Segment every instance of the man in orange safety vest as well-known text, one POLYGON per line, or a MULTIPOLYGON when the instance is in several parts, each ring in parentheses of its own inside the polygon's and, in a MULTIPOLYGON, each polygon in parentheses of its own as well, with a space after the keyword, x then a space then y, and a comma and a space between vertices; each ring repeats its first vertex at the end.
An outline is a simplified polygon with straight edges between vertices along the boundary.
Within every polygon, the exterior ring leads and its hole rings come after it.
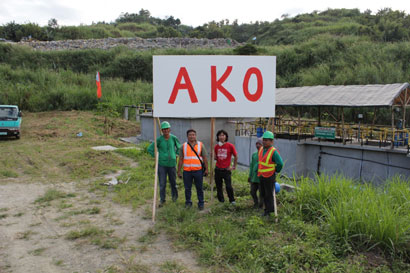
POLYGON ((196 139, 196 131, 190 128, 187 132, 188 141, 183 144, 180 150, 180 153, 178 165, 178 177, 182 178, 181 171, 182 166, 183 168, 183 179, 185 190, 185 205, 187 208, 192 207, 191 192, 193 181, 195 184, 198 200, 198 210, 204 210, 203 176, 208 175, 208 163, 206 154, 206 150, 204 144, 196 139))
POLYGON ((263 196, 265 208, 263 215, 268 217, 274 211, 273 192, 275 186, 276 178, 276 173, 280 172, 283 166, 283 161, 279 153, 273 145, 274 135, 271 131, 267 131, 262 135, 263 143, 263 147, 260 148, 258 152, 258 175, 260 182, 260 195, 263 196))

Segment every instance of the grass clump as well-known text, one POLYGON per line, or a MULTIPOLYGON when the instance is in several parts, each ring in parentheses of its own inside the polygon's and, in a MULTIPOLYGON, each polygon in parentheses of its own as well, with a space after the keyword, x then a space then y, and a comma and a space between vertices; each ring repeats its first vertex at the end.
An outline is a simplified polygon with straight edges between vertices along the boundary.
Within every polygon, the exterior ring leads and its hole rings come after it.
POLYGON ((118 238, 112 235, 115 230, 104 230, 94 226, 90 226, 83 229, 75 231, 71 231, 66 234, 65 238, 69 240, 86 239, 91 243, 105 249, 116 249, 119 245, 119 244, 124 242, 126 238, 118 238))
POLYGON ((11 178, 17 178, 18 176, 19 175, 15 172, 10 170, 1 170, 0 173, 0 177, 11 178))
POLYGON ((75 197, 75 194, 73 193, 69 193, 67 194, 62 192, 55 189, 48 189, 44 195, 44 196, 41 197, 36 199, 35 202, 35 203, 39 203, 41 204, 50 202, 57 199, 66 198, 75 197))
MULTIPOLYGON (((79 231, 71 231, 66 235, 66 239, 71 240, 75 240, 80 238, 97 236, 104 235, 105 233, 105 231, 96 227, 88 227, 84 229, 79 231)), ((112 230, 111 232, 108 233, 112 233, 112 230)))
POLYGON ((28 252, 32 255, 35 256, 39 256, 47 249, 45 248, 39 248, 37 249, 36 249, 32 251, 28 252))
POLYGON ((8 214, 4 213, 5 214, 0 214, 0 219, 3 219, 8 217, 8 214))
POLYGON ((166 273, 176 273, 185 272, 185 267, 179 264, 175 261, 167 261, 160 265, 160 268, 161 272, 166 273))
POLYGON ((36 234, 35 232, 28 230, 30 231, 21 232, 17 233, 16 238, 16 239, 25 240, 29 240, 32 235, 36 234))

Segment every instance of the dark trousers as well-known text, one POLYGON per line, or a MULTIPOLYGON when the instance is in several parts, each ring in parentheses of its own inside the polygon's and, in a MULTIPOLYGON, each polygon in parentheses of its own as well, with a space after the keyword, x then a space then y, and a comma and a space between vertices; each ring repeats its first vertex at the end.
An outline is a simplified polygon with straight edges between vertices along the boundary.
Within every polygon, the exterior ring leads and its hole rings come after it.
POLYGON ((276 178, 275 174, 270 177, 266 178, 262 177, 263 176, 259 177, 260 181, 260 193, 262 197, 263 195, 265 207, 265 214, 268 215, 272 212, 274 212, 273 191, 276 178))
POLYGON ((262 208, 264 203, 264 199, 261 193, 259 189, 259 200, 257 194, 258 190, 260 187, 260 183, 251 182, 250 185, 250 192, 254 202, 254 207, 257 207, 262 208))
POLYGON ((183 179, 185 190, 185 203, 188 207, 192 205, 191 196, 191 191, 193 182, 195 183, 195 187, 197 192, 198 201, 198 205, 199 209, 204 207, 204 203, 203 182, 203 174, 202 170, 197 170, 199 171, 184 171, 183 174, 183 179))
POLYGON ((226 186, 226 190, 229 200, 229 202, 233 202, 235 201, 233 187, 232 188, 231 177, 231 171, 225 169, 221 169, 215 168, 215 181, 217 192, 217 197, 220 202, 224 202, 223 186, 223 182, 224 180, 226 186))
POLYGON ((162 203, 166 201, 166 187, 167 175, 169 180, 171 188, 172 200, 176 201, 178 197, 178 193, 176 183, 176 168, 174 167, 168 167, 160 166, 159 164, 158 169, 159 182, 160 192, 160 202, 162 203))

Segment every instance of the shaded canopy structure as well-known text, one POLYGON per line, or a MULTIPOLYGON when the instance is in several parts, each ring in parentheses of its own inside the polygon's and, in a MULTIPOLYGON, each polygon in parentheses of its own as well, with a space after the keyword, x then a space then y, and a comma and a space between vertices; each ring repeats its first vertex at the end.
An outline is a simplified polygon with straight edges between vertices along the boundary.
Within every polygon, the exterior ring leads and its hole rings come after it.
POLYGON ((300 124, 300 114, 299 107, 318 107, 318 124, 320 127, 321 119, 321 107, 336 107, 342 109, 341 113, 343 133, 342 132, 343 143, 345 143, 344 114, 343 108, 358 107, 374 107, 375 109, 381 107, 387 107, 391 108, 392 129, 392 140, 394 137, 394 108, 403 108, 402 128, 406 128, 406 109, 410 104, 410 83, 396 83, 392 84, 357 85, 337 86, 312 86, 285 88, 277 88, 276 91, 275 105, 282 107, 294 107, 298 108, 298 124, 300 124))
POLYGON ((410 83, 395 83, 397 84, 375 85, 358 85, 336 86, 313 86, 286 88, 276 88, 276 106, 328 106, 351 107, 369 107, 367 106, 384 107, 393 106, 406 107, 410 102, 410 83))

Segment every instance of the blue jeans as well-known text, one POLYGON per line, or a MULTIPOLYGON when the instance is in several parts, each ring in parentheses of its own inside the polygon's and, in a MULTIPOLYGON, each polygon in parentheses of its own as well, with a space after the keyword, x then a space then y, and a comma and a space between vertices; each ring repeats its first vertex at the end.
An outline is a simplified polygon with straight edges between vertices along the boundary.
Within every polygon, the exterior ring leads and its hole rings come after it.
POLYGON ((178 193, 176 185, 176 167, 168 167, 160 166, 159 164, 158 169, 159 182, 160 190, 160 202, 162 203, 166 201, 166 188, 167 174, 169 179, 169 180, 171 188, 172 200, 176 201, 178 197, 178 193))
POLYGON ((204 207, 204 203, 203 182, 203 174, 202 170, 197 170, 199 171, 184 171, 183 174, 183 179, 185 190, 185 196, 186 202, 184 203, 188 206, 192 206, 191 196, 191 192, 193 181, 194 181, 198 199, 198 208, 202 208, 204 207))

